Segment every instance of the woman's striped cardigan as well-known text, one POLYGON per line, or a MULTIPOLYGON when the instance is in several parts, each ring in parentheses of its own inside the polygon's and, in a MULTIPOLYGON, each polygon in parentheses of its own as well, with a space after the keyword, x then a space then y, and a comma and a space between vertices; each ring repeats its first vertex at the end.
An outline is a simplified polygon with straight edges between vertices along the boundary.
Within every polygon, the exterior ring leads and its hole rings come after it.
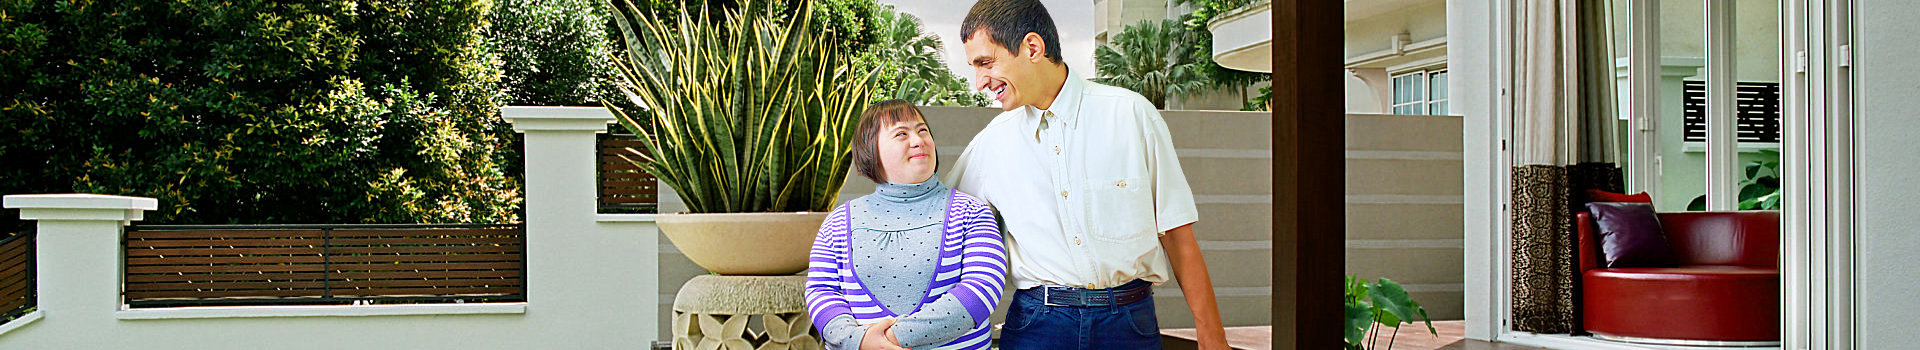
MULTIPOLYGON (((951 293, 965 308, 975 325, 970 331, 936 349, 988 349, 990 341, 988 321, 1002 295, 1007 260, 999 229, 989 208, 983 201, 954 190, 949 201, 939 261, 928 292, 921 300, 921 307, 951 293)), ((888 310, 869 293, 851 267, 849 237, 851 232, 848 207, 843 204, 830 214, 821 227, 811 252, 806 291, 808 309, 816 327, 825 327, 836 315, 847 314, 863 325, 903 315, 888 310)))

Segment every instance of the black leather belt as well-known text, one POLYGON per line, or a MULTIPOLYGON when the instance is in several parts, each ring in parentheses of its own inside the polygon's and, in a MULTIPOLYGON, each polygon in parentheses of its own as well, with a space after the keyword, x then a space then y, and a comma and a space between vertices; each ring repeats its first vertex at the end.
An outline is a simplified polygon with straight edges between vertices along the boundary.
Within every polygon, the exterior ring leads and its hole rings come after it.
POLYGON ((1038 297, 1048 306, 1067 306, 1080 307, 1126 305, 1145 300, 1152 296, 1152 284, 1141 280, 1135 280, 1126 284, 1115 287, 1102 289, 1091 289, 1052 285, 1027 289, 1021 291, 1038 297))

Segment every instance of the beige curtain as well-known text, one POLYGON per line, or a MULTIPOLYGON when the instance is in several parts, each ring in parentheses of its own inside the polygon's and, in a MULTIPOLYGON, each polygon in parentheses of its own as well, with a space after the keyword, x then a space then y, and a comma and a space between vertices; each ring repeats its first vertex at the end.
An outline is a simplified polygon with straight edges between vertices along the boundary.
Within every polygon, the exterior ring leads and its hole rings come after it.
POLYGON ((1523 0, 1516 3, 1514 30, 1514 93, 1512 195, 1512 252, 1513 328, 1533 333, 1569 333, 1578 331, 1578 294, 1573 216, 1584 202, 1584 189, 1594 188, 1618 191, 1622 186, 1613 145, 1614 110, 1611 36, 1608 1, 1523 0))

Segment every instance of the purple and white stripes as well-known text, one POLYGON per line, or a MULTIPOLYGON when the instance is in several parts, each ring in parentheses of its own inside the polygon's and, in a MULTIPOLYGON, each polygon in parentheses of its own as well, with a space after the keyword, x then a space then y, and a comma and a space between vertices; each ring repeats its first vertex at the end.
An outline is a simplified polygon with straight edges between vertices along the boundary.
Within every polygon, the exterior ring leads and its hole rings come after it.
MULTIPOLYGON (((934 277, 920 304, 924 306, 945 294, 953 294, 963 305, 976 326, 964 335, 935 349, 987 349, 990 345, 988 321, 1003 293, 1007 258, 1000 232, 989 208, 984 202, 955 190, 949 200, 940 255, 934 277)), ((906 315, 889 310, 870 294, 851 268, 849 240, 851 230, 847 205, 842 205, 829 215, 821 227, 811 252, 806 291, 806 296, 810 314, 816 327, 823 327, 840 314, 850 314, 860 325, 906 315)))

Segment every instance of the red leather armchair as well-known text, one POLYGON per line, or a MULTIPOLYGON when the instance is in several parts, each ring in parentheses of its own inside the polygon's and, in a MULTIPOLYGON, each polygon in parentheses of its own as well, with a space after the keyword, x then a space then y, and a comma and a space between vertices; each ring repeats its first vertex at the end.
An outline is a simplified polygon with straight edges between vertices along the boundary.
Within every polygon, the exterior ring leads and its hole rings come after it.
POLYGON ((1778 211, 1740 211, 1732 212, 1674 212, 1657 214, 1679 266, 1667 268, 1603 268, 1599 232, 1588 213, 1576 213, 1584 329, 1600 337, 1639 342, 1678 344, 1761 345, 1780 340, 1780 279, 1779 268, 1780 220, 1778 211))

